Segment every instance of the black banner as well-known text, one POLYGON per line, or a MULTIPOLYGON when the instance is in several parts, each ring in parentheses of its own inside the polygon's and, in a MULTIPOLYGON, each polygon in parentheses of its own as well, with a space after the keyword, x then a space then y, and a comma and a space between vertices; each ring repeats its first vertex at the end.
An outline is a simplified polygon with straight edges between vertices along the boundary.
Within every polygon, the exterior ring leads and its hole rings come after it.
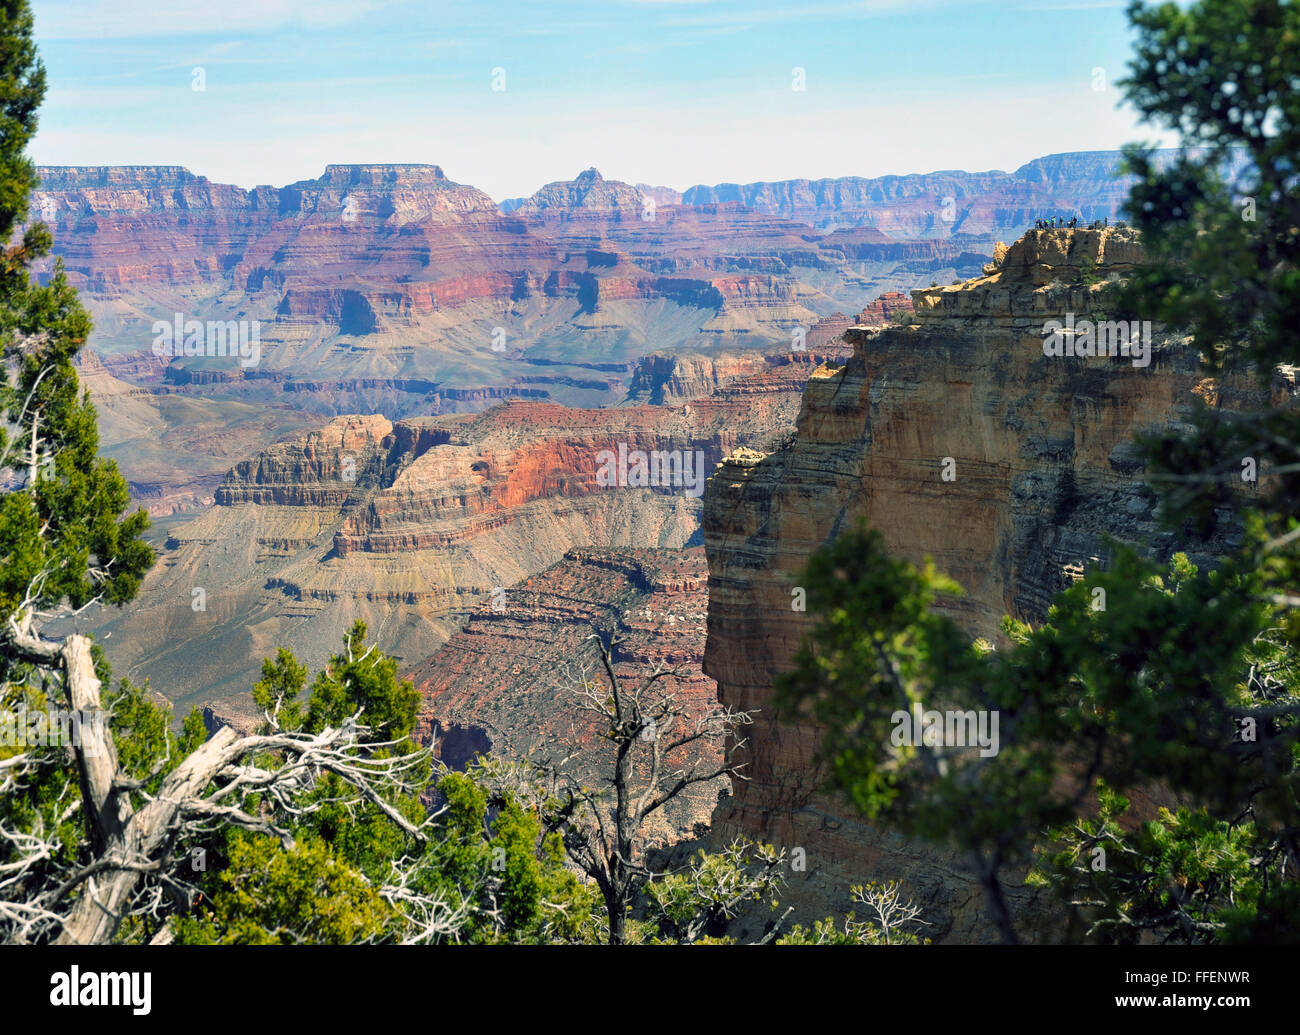
POLYGON ((280 947, 171 948, 8 948, 0 952, 0 994, 6 1020, 84 1022, 102 1015, 128 1030, 180 1023, 236 1029, 270 1020, 321 1021, 337 1027, 372 1017, 377 1022, 454 1020, 465 1007, 473 1020, 516 1014, 562 1021, 576 1009, 627 1010, 629 1019, 664 1015, 685 1023, 740 1008, 736 1021, 758 1006, 766 1022, 799 1017, 809 1021, 861 995, 864 1021, 876 1008, 904 1017, 1006 1021, 1084 1018, 1136 1013, 1180 1024, 1195 1013, 1229 1024, 1243 1011, 1293 1011, 1297 952, 1286 948, 1250 949, 918 946, 861 948, 773 947, 280 947))

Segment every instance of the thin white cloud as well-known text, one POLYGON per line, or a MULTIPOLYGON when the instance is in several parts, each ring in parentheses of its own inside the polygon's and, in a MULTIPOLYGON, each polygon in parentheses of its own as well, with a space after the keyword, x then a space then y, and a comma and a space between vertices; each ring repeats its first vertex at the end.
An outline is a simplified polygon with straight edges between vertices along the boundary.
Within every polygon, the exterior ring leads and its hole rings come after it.
POLYGON ((101 0, 51 0, 37 6, 35 22, 37 39, 113 39, 181 37, 217 33, 267 31, 287 27, 335 27, 359 21, 396 1, 390 0, 225 0, 212 4, 184 4, 171 0, 130 0, 124 3, 105 3, 101 0))

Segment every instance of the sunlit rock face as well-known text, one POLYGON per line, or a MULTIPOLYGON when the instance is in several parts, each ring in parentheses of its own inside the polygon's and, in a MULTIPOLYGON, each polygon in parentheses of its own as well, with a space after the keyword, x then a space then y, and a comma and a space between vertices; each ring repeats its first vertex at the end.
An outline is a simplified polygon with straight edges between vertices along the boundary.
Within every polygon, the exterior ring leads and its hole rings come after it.
MULTIPOLYGON (((1045 323, 1088 316, 1111 275, 1123 276, 1142 256, 1136 231, 1114 229, 1031 231, 1008 248, 1000 247, 983 276, 957 285, 914 291, 914 325, 847 330, 854 354, 842 367, 817 371, 807 384, 795 439, 774 453, 743 451, 725 461, 706 491, 703 524, 710 571, 709 632, 703 671, 717 681, 721 700, 737 708, 761 710, 750 732, 750 777, 716 815, 718 838, 740 831, 808 852, 807 874, 792 874, 791 894, 813 915, 848 907, 848 885, 867 879, 902 878, 936 927, 930 932, 956 941, 992 937, 980 893, 956 859, 876 829, 857 818, 843 801, 819 791, 816 728, 772 720, 772 676, 786 668, 815 616, 792 609, 792 593, 811 554, 861 518, 882 533, 890 551, 918 563, 927 556, 967 590, 949 612, 973 634, 997 639, 1002 615, 1038 621, 1067 579, 1106 553, 1103 536, 1170 546, 1153 519, 1154 494, 1140 483, 1141 461, 1131 443, 1134 433, 1175 423, 1208 388, 1196 370, 1196 356, 1178 340, 1156 333, 1145 367, 1128 357, 1045 356, 1045 323)), ((1250 386, 1224 385, 1212 393, 1219 406, 1249 403, 1250 386)), ((1192 558, 1207 563, 1235 535, 1223 527, 1192 558)), ((1019 910, 1030 922, 1036 914, 1023 889, 1011 889, 1019 910)))

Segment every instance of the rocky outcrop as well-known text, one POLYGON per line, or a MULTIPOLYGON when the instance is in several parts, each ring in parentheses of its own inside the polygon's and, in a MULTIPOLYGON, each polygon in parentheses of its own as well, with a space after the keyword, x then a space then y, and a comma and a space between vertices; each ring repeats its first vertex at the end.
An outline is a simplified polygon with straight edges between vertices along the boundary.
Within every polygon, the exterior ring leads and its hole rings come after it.
MULTIPOLYGON (((633 372, 628 391, 628 401, 665 405, 674 405, 710 395, 721 387, 748 376, 763 373, 763 386, 772 391, 798 390, 812 370, 827 362, 840 361, 847 357, 849 348, 841 338, 853 321, 837 312, 819 321, 812 328, 796 327, 791 331, 790 350, 772 354, 744 353, 740 354, 686 355, 655 353, 641 358, 633 372)), ((891 293, 878 302, 882 312, 893 312, 895 294, 891 293)))
POLYGON ((792 367, 789 378, 770 377, 764 382, 774 390, 786 390, 805 381, 812 370, 829 361, 843 359, 846 353, 841 349, 828 351, 806 350, 777 355, 749 355, 685 356, 655 354, 641 359, 630 385, 629 400, 646 402, 657 405, 675 405, 710 395, 720 387, 744 377, 786 366, 792 367))
POLYGON ((913 311, 913 301, 909 294, 902 292, 890 292, 882 295, 858 314, 855 323, 858 327, 882 327, 894 322, 895 317, 913 311))
POLYGON ((571 218, 577 210, 596 210, 607 212, 623 210, 638 216, 643 206, 642 194, 636 188, 618 181, 606 181, 596 168, 590 168, 571 181, 558 181, 546 185, 514 210, 522 215, 535 215, 554 210, 565 218, 571 218))
MULTIPOLYGON (((948 611, 973 634, 997 639, 1002 614, 1038 621, 1070 573, 1107 556, 1103 537, 1151 541, 1158 552, 1171 546, 1153 521, 1154 496, 1142 483, 1132 435, 1174 423, 1205 387, 1192 352, 1173 339, 1155 333, 1150 365, 1136 367, 1128 357, 1045 356, 1044 321, 1094 313, 1109 274, 1123 275, 1141 256, 1134 230, 1032 232, 999 254, 986 275, 955 286, 914 291, 915 325, 848 330, 853 356, 839 369, 820 369, 809 379, 793 442, 774 452, 743 452, 728 458, 708 484, 703 519, 710 571, 709 637, 703 670, 718 681, 720 700, 739 709, 762 709, 750 735, 750 778, 716 817, 718 838, 740 831, 807 850, 808 877, 792 881, 790 896, 815 915, 843 898, 849 882, 901 877, 935 926, 930 933, 954 941, 990 939, 981 897, 958 860, 872 828, 839 799, 821 791, 814 763, 819 738, 814 727, 773 721, 771 676, 785 669, 815 617, 792 609, 792 593, 810 555, 862 517, 883 534, 890 551, 919 563, 926 556, 967 590, 948 611)), ((1237 534, 1225 527, 1201 546, 1196 560, 1206 562, 1237 534)), ((1220 406, 1246 404, 1250 388, 1218 386, 1220 406)), ((1024 888, 1010 889, 1027 924, 1035 915, 1024 888)))
MULTIPOLYGON (((704 647, 708 571, 702 547, 680 550, 569 550, 559 563, 493 596, 471 614, 467 625, 412 673, 423 700, 418 736, 447 764, 462 767, 478 752, 516 759, 568 759, 566 769, 589 785, 611 772, 612 754, 589 713, 578 708, 581 678, 604 678, 590 637, 594 628, 618 638, 613 650, 615 674, 630 692, 657 664, 680 671, 659 681, 657 693, 673 694, 690 715, 700 714, 716 705, 716 685, 700 671, 704 647)), ((706 825, 729 780, 695 786, 656 815, 644 833, 669 843, 697 834, 696 825, 706 825)), ((705 765, 718 766, 721 745, 706 745, 706 749, 674 764, 698 758, 705 765)))

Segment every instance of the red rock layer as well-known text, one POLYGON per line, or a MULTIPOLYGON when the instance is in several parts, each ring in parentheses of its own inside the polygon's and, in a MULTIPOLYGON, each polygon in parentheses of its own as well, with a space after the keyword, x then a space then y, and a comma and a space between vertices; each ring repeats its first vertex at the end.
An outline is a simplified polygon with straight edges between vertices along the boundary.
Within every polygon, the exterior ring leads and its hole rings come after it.
POLYGON ((913 303, 910 294, 903 292, 888 292, 883 294, 859 313, 856 319, 856 326, 877 327, 888 325, 895 314, 913 312, 913 303))
POLYGON ((626 392, 628 372, 650 351, 702 354, 781 349, 796 328, 812 328, 822 316, 879 293, 928 282, 931 273, 959 266, 975 272, 986 258, 949 241, 894 242, 876 230, 855 227, 827 236, 793 221, 731 203, 655 204, 635 188, 588 171, 574 180, 549 185, 506 214, 477 188, 452 182, 436 166, 331 166, 317 179, 251 190, 217 184, 176 167, 44 168, 34 212, 47 214, 71 280, 85 291, 97 325, 91 346, 112 361, 115 376, 192 396, 260 404, 285 401, 323 416, 378 411, 397 417, 481 409, 502 397, 550 399, 576 406, 616 404, 626 392), (188 319, 257 322, 261 353, 251 365, 226 357, 177 356, 161 364, 154 355, 156 320, 170 325, 178 312, 188 319))

